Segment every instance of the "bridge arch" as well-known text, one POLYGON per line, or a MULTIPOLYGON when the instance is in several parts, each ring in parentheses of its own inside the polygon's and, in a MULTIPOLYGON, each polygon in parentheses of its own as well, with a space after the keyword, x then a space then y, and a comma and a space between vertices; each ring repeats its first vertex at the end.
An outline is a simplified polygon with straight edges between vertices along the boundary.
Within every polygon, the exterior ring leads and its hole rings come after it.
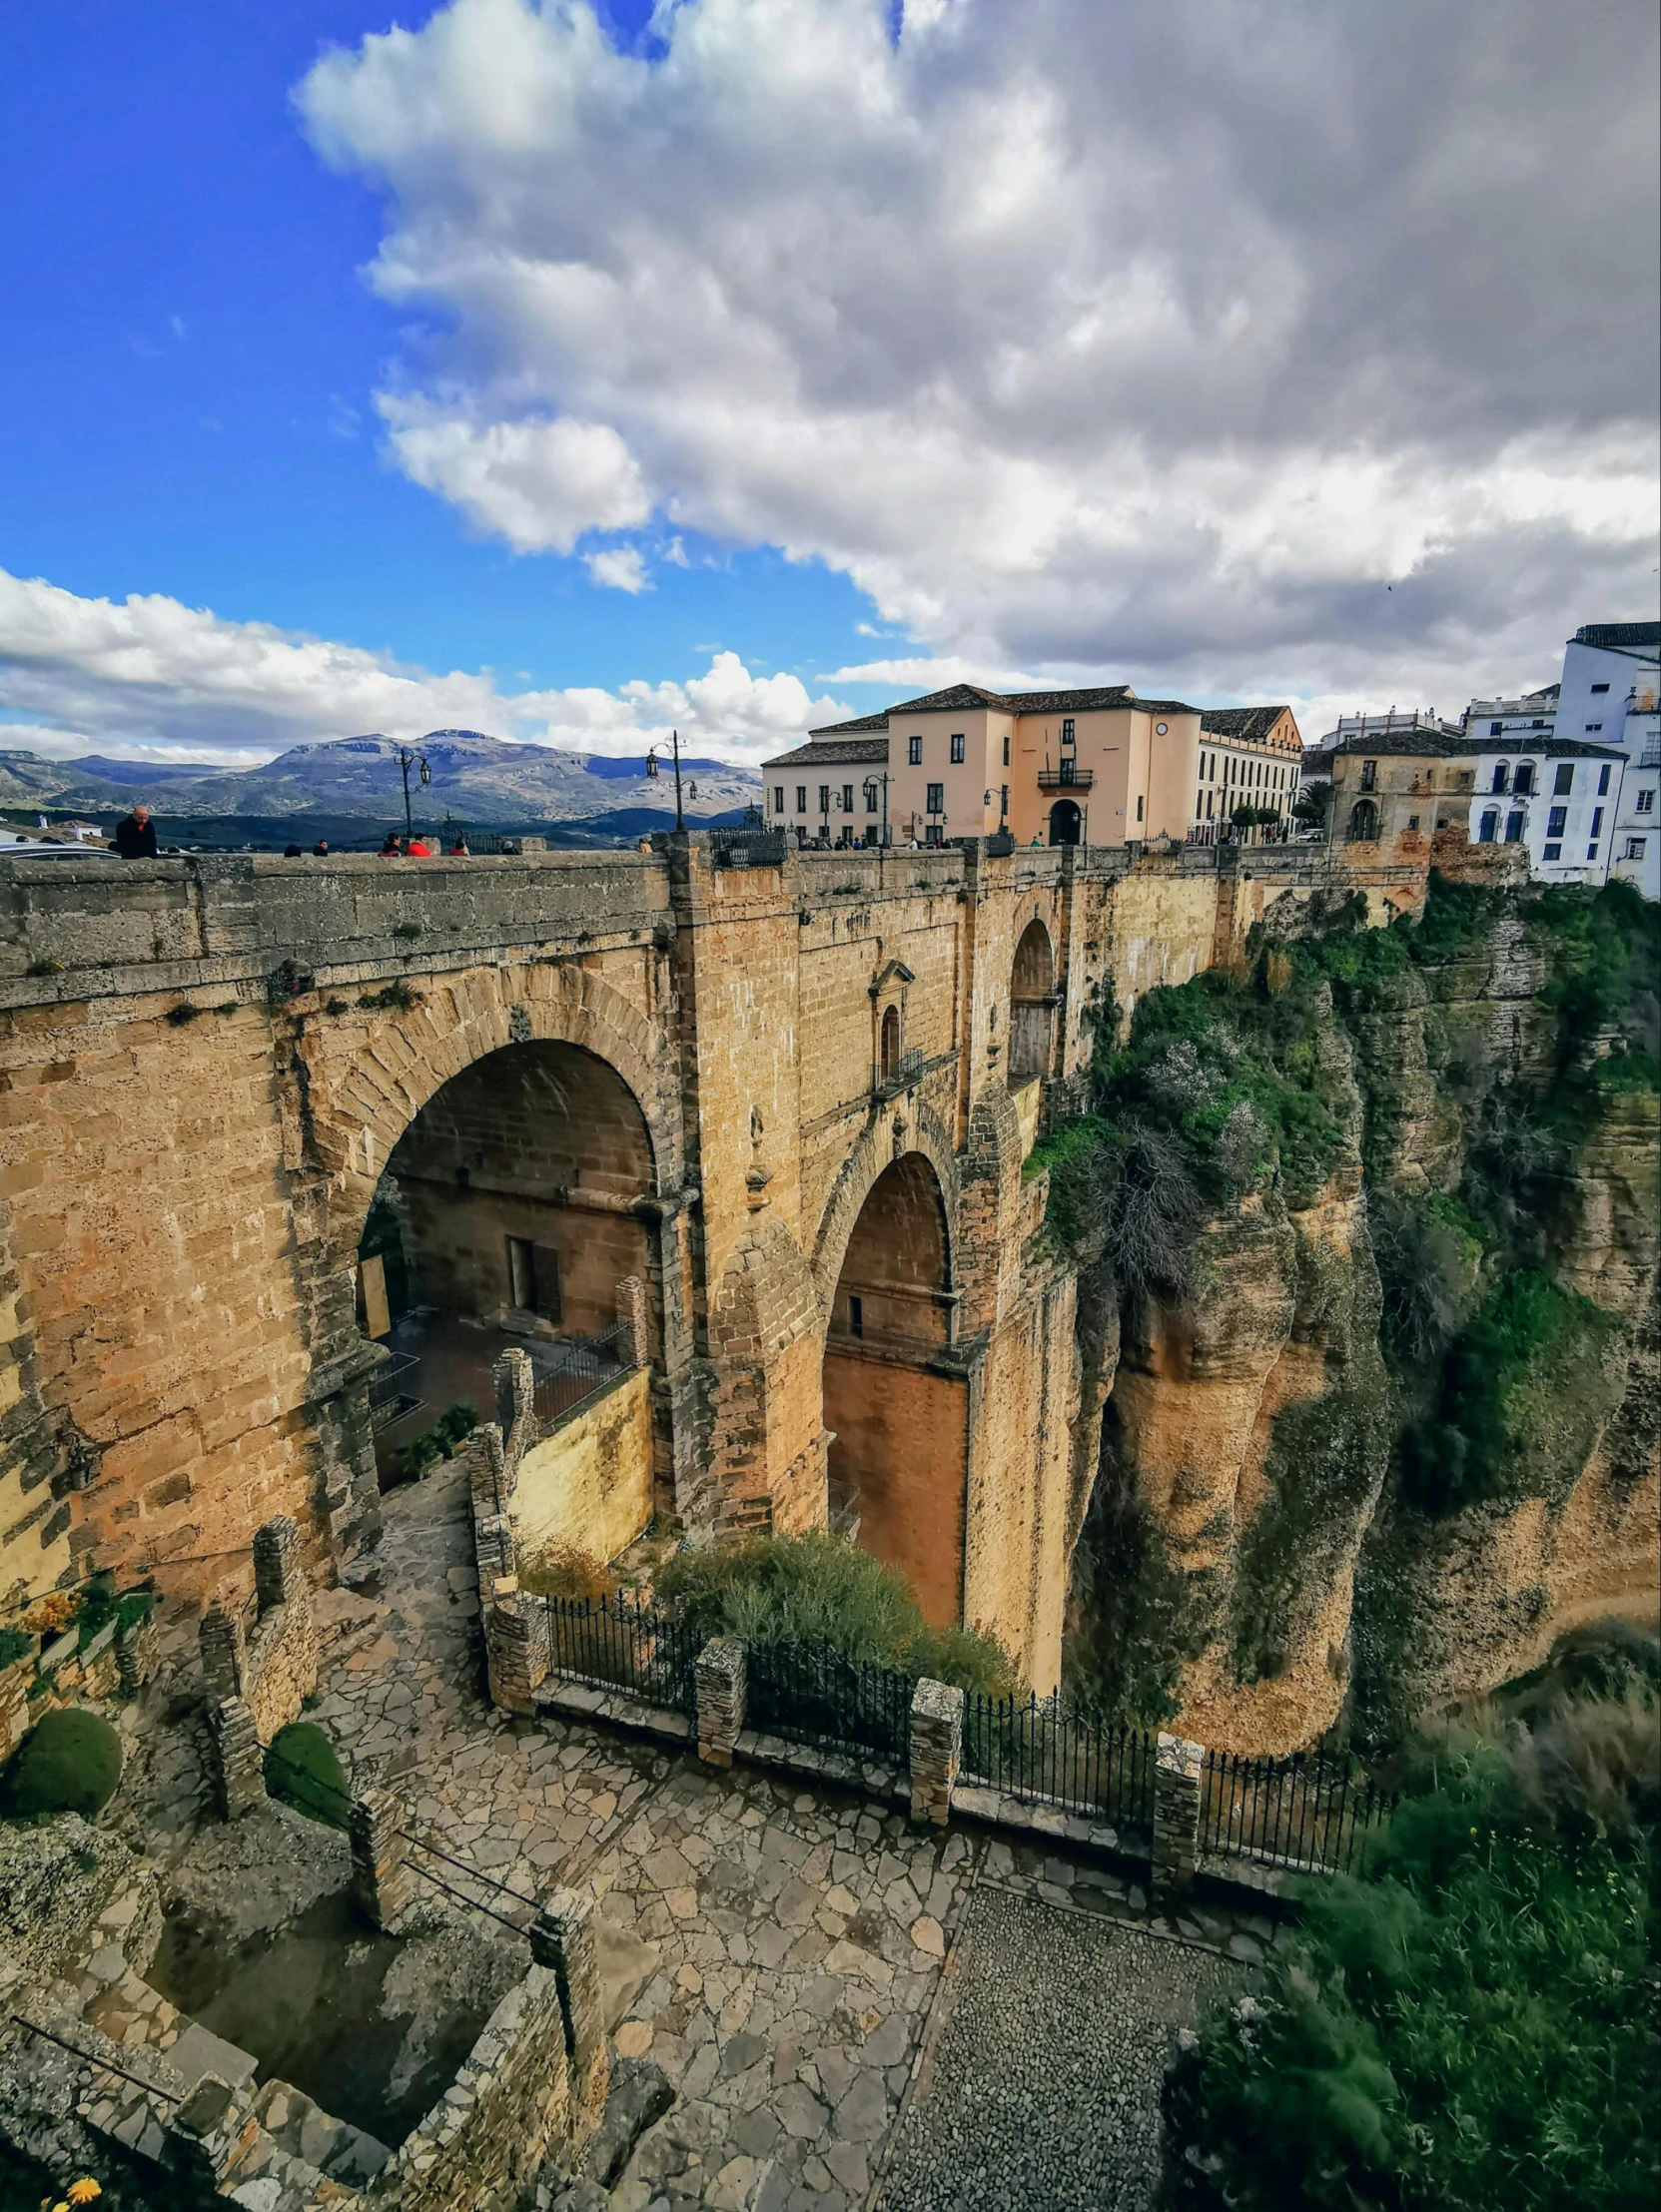
POLYGON ((1043 921, 1035 916, 1027 925, 1018 942, 1012 966, 1008 1077, 1012 1089, 1049 1076, 1052 1068, 1055 995, 1055 962, 1050 934, 1043 921))
POLYGON ((922 1154, 933 1169, 943 1198, 949 1274, 957 1259, 959 1176, 949 1133, 937 1114, 921 1102, 913 1102, 909 1114, 894 1122, 879 1120, 866 1129, 844 1163, 826 1205, 813 1244, 811 1264, 823 1321, 828 1324, 837 1284, 855 1226, 872 1188, 890 1165, 910 1151, 922 1154))

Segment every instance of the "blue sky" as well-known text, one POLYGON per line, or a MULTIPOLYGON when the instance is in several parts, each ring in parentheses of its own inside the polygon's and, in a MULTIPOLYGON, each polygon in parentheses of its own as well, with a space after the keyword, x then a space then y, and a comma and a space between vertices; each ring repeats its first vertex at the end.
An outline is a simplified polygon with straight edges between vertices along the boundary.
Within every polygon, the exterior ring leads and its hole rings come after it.
POLYGON ((1656 43, 1651 9, 1620 0, 1575 32, 1550 4, 1358 5, 1338 20, 1309 0, 1222 1, 1207 38, 1166 7, 943 0, 709 0, 605 14, 504 0, 412 10, 399 40, 383 4, 75 1, 9 10, 1 33, 0 721, 34 747, 254 759, 298 740, 461 719, 503 734, 624 751, 674 719, 707 747, 754 759, 837 707, 860 710, 955 677, 1124 680, 1205 700, 1291 697, 1311 734, 1334 705, 1436 704, 1548 678, 1575 623, 1654 611, 1652 171, 1642 119, 1656 43), (1586 120, 1596 150, 1567 182, 1548 154, 1586 120))

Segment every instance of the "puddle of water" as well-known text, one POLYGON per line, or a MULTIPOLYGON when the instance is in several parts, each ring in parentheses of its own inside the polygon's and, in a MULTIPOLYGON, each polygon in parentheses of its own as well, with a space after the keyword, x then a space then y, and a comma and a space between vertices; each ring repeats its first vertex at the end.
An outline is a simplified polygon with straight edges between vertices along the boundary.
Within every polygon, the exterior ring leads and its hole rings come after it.
POLYGON ((433 1993, 419 2020, 410 2001, 410 1985, 442 1978, 421 1972, 420 1948, 432 1939, 390 1937, 367 1928, 346 1892, 324 1897, 283 1929, 234 1949, 186 1913, 169 1919, 147 1979, 172 2003, 259 2060, 258 2081, 278 2076, 303 2091, 324 2109, 395 2149, 447 2087, 488 2017, 495 1998, 486 1991, 433 1993))

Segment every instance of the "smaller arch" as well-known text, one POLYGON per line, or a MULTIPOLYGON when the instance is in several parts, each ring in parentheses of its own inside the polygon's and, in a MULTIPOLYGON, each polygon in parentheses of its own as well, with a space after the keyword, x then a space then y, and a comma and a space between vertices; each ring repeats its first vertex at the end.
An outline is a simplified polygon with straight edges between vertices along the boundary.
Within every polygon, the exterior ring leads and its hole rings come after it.
POLYGON ((1531 795, 1534 790, 1534 764, 1530 761, 1519 761, 1516 766, 1512 787, 1514 795, 1521 796, 1531 795))
POLYGON ((1064 799, 1058 801, 1051 807, 1049 818, 1049 842, 1052 847, 1077 846, 1081 843, 1082 823, 1081 810, 1075 801, 1064 799))
POLYGON ((1357 801, 1351 810, 1348 823, 1348 841, 1353 842, 1367 842, 1376 841, 1378 834, 1378 806, 1372 798, 1364 798, 1357 801))
POLYGON ((1050 938, 1044 924, 1035 917, 1027 926, 1018 943, 1012 968, 1009 1066, 1008 1079, 1012 1089, 1050 1074, 1053 1045, 1054 1013, 1054 961, 1050 938))
POLYGON ((1484 844, 1491 844, 1496 841, 1499 818, 1497 810, 1491 809, 1484 811, 1480 819, 1478 842, 1484 844))
POLYGON ((902 1049, 902 1035, 899 1008, 891 1004, 884 1012, 881 1019, 879 1061, 881 1083, 887 1084, 895 1079, 898 1071, 902 1049))
POLYGON ((1509 763, 1500 760, 1494 767, 1490 792, 1497 795, 1504 795, 1509 787, 1509 763))

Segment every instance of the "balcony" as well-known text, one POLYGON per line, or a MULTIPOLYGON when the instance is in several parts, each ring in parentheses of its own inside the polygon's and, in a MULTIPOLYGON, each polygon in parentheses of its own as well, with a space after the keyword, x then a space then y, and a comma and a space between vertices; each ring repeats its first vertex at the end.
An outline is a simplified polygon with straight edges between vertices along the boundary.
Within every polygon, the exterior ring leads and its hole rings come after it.
POLYGON ((1072 761, 1063 761, 1059 767, 1041 769, 1038 774, 1039 788, 1044 791, 1065 790, 1089 791, 1094 785, 1094 770, 1079 767, 1072 761))

